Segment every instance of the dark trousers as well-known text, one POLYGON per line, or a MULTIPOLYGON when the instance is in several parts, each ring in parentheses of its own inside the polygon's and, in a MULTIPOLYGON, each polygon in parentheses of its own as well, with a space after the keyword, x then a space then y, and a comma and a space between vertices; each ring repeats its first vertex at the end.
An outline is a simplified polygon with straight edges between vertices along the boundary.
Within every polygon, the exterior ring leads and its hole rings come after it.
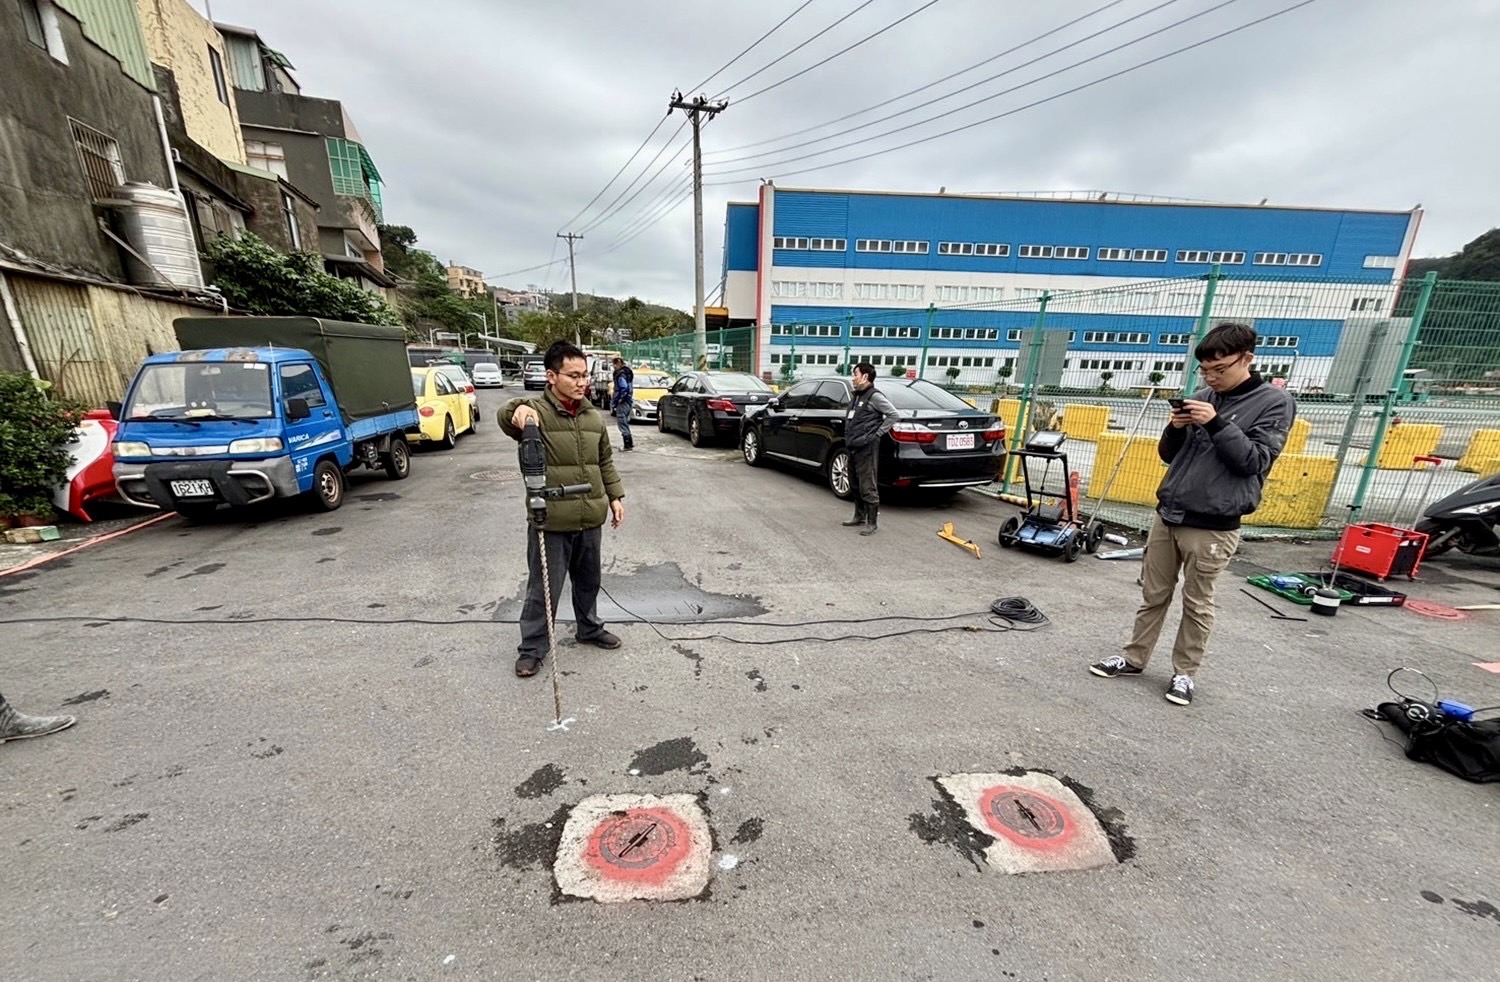
MULTIPOLYGON (((602 527, 576 532, 544 532, 552 608, 555 615, 565 576, 572 583, 571 600, 576 619, 576 638, 586 639, 598 636, 605 628, 597 613, 597 600, 601 578, 602 527)), ((545 602, 539 548, 535 530, 527 528, 529 577, 526 598, 520 620, 521 640, 517 650, 520 656, 545 657, 548 651, 545 602)))
POLYGON ((878 447, 869 447, 850 451, 850 464, 856 503, 862 510, 880 504, 877 475, 878 455, 878 447))
POLYGON ((633 447, 633 440, 630 428, 630 423, 633 406, 632 402, 621 402, 614 410, 617 421, 617 425, 621 435, 624 447, 628 448, 633 447))

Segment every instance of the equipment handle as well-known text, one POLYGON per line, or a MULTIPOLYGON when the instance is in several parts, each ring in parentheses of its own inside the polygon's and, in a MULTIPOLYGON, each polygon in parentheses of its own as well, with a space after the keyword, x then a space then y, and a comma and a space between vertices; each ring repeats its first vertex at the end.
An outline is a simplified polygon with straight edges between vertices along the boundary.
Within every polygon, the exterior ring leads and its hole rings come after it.
POLYGON ((1435 467, 1439 467, 1443 462, 1442 458, 1431 456, 1414 456, 1412 460, 1414 464, 1421 463, 1430 464, 1435 467))
POLYGON ((592 485, 587 483, 580 484, 564 485, 559 489, 559 493, 563 496, 586 494, 592 492, 592 485))

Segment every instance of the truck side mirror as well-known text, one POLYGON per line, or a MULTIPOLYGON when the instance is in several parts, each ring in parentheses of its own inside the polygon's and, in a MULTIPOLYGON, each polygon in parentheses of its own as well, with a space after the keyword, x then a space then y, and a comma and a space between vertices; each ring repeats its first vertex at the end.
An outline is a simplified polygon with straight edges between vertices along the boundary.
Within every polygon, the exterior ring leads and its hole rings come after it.
POLYGON ((285 399, 285 411, 288 420, 293 422, 309 418, 311 414, 306 398, 296 397, 285 399))
POLYGON ((774 397, 768 401, 767 405, 770 410, 780 412, 783 408, 783 404, 780 398, 774 397))
POLYGON ((108 401, 105 405, 111 419, 118 420, 121 418, 123 407, 121 402, 113 401, 108 401))

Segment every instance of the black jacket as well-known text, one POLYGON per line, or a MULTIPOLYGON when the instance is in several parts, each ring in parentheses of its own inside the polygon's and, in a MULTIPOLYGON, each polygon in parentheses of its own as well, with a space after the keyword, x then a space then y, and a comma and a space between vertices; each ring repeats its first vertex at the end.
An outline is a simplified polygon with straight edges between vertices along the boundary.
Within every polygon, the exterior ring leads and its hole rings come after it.
POLYGON ((846 417, 845 434, 845 444, 851 451, 860 450, 878 445, 879 438, 890 430, 899 420, 898 412, 890 400, 873 386, 862 391, 856 390, 846 417))

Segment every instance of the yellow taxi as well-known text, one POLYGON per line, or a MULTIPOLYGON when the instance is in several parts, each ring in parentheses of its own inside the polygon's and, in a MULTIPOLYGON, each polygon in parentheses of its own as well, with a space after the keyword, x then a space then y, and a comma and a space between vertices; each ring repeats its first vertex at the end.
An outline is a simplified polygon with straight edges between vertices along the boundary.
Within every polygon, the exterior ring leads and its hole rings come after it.
POLYGON ((469 405, 467 393, 458 387, 440 367, 413 368, 411 375, 419 416, 419 429, 408 433, 408 441, 436 443, 447 449, 453 449, 458 434, 474 431, 474 418, 469 405))
POLYGON ((632 419, 636 421, 655 421, 657 417, 657 404, 667 393, 673 381, 673 377, 668 373, 644 363, 634 367, 634 393, 632 419))

